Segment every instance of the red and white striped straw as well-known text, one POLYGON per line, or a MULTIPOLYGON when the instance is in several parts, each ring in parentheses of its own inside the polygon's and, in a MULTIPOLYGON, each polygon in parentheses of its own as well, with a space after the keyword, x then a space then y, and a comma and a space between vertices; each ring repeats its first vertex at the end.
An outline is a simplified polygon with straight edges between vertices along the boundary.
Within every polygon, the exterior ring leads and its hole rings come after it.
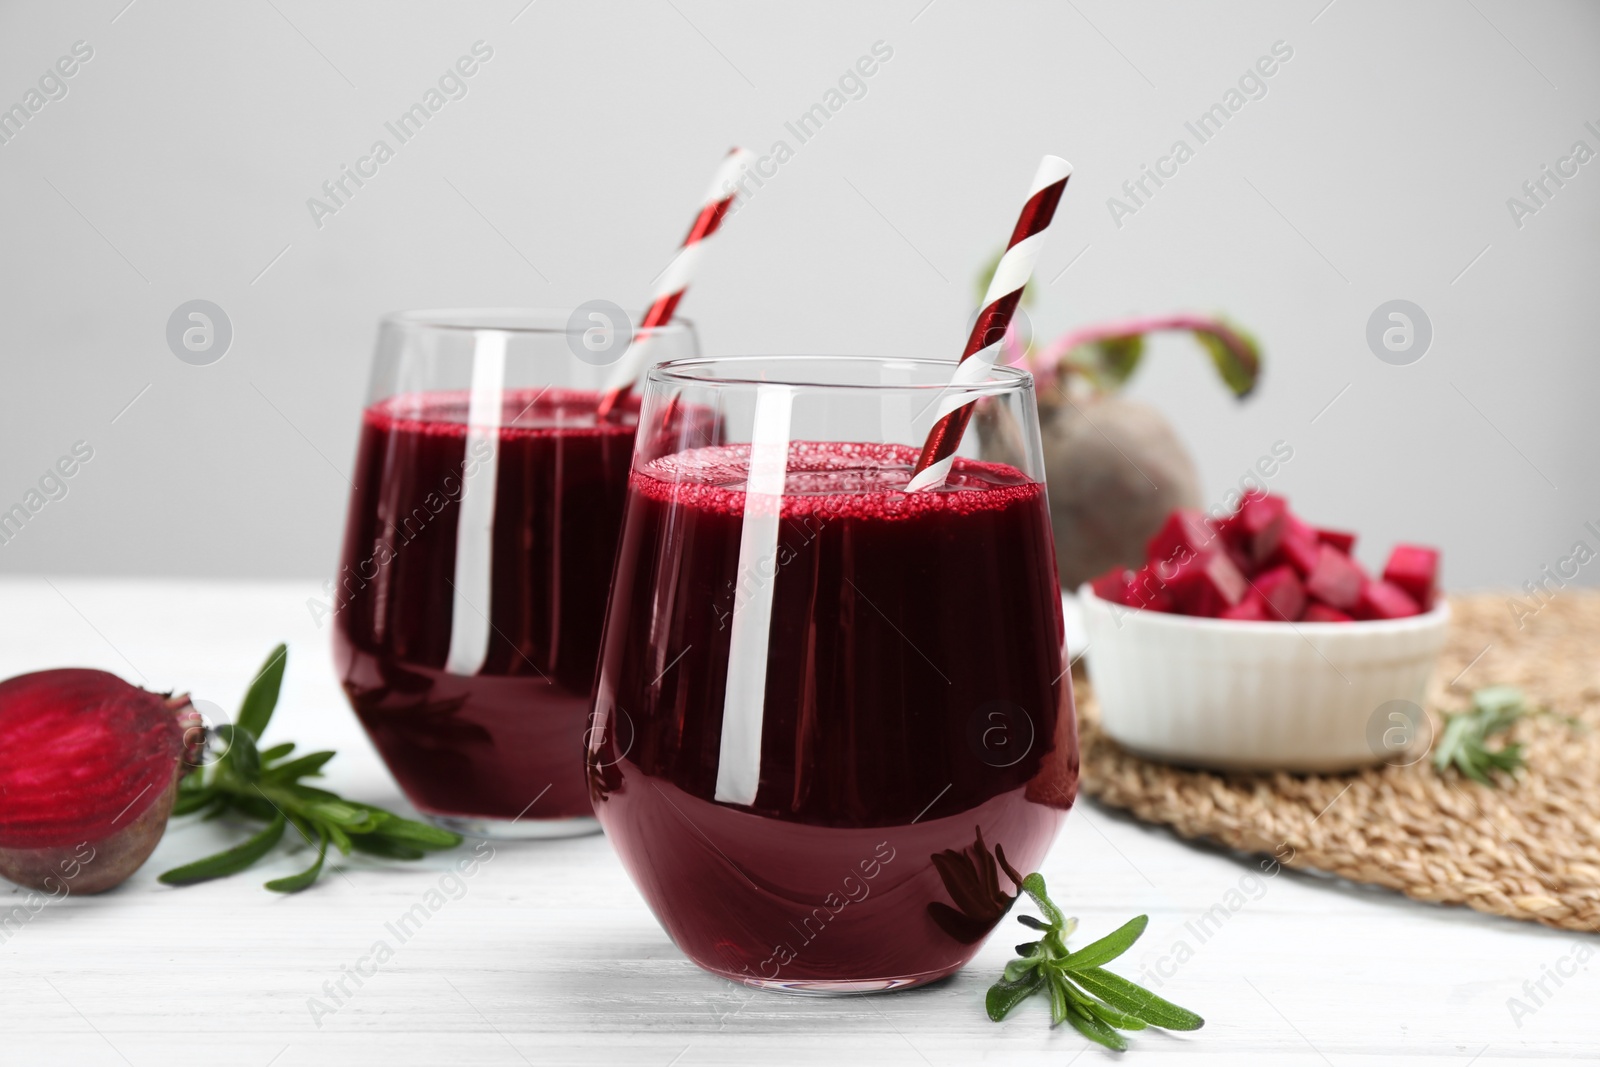
POLYGON ((1046 233, 1072 171, 1070 162, 1049 154, 1042 159, 1029 190, 1028 196, 1006 249, 990 281, 983 304, 951 381, 951 389, 961 390, 941 400, 939 416, 927 438, 906 490, 911 493, 943 485, 970 418, 975 397, 967 389, 985 381, 997 360, 1005 336, 1041 250, 1046 233))
POLYGON ((653 330, 670 322, 695 273, 705 240, 717 232, 737 195, 736 184, 742 171, 755 156, 748 150, 735 146, 722 161, 703 200, 703 205, 684 239, 677 255, 661 275, 652 301, 629 347, 614 366, 597 411, 598 418, 605 419, 619 400, 629 392, 634 383, 648 366, 648 351, 653 330))

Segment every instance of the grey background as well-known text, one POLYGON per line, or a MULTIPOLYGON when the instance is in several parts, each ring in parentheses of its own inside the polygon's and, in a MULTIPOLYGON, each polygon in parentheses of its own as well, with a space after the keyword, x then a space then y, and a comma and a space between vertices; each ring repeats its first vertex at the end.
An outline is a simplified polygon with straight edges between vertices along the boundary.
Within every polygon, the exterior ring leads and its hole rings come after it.
POLYGON ((1159 341, 1132 391, 1171 417, 1198 457, 1208 498, 1217 499, 1278 439, 1296 450, 1272 484, 1313 520, 1359 529, 1371 563, 1397 538, 1443 544, 1451 586, 1521 585, 1600 524, 1594 307, 1600 268, 1600 161, 1591 162, 1519 230, 1505 202, 1580 139, 1599 152, 1600 4, 1491 1, 1178 4, 900 2, 789 7, 690 0, 444 4, 107 1, 0 5, 0 106, 15 102, 78 39, 95 55, 0 153, 0 366, 0 509, 11 506, 80 438, 95 455, 0 554, 3 572, 318 577, 333 570, 376 316, 395 308, 470 305, 570 306, 599 297, 638 307, 673 250, 717 160, 735 142, 764 153, 781 138, 797 153, 727 226, 686 303, 708 353, 868 352, 955 357, 974 299, 972 275, 1004 238, 1039 155, 1056 151, 1078 167, 1039 268, 1041 334, 1125 313, 1224 309, 1263 340, 1268 371, 1256 398, 1235 404, 1186 339, 1159 341), (480 38, 494 57, 338 214, 315 227, 305 201, 356 157, 480 38), (1254 100, 1119 229, 1105 202, 1176 139, 1279 39, 1295 50, 1254 100), (180 363, 164 341, 168 315, 193 298, 217 302, 233 321, 231 351, 210 367, 180 363), (1370 312, 1392 298, 1417 302, 1433 321, 1432 349, 1409 367, 1380 363, 1364 341, 1370 312), (808 144, 785 129, 880 39, 894 55, 808 144))

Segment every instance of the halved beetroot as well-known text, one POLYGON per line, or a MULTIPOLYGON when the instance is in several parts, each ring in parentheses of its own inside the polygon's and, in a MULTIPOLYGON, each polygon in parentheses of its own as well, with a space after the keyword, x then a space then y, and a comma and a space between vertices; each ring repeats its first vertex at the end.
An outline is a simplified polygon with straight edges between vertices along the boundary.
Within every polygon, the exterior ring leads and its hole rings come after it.
POLYGON ((1249 588, 1247 580, 1226 553, 1212 552, 1182 564, 1168 584, 1179 608, 1186 614, 1210 617, 1216 617, 1224 610, 1239 603, 1249 588))
POLYGON ((1320 623, 1324 622, 1345 623, 1354 621, 1353 616, 1344 612, 1317 601, 1312 601, 1306 609, 1301 621, 1309 623, 1320 623))
POLYGON ((1417 603, 1405 590, 1387 580, 1365 582, 1353 613, 1356 618, 1365 620, 1402 618, 1418 614, 1420 609, 1417 603))
POLYGON ((25 674, 0 683, 0 876, 18 884, 50 892, 97 893, 121 883, 147 859, 161 837, 172 808, 186 755, 203 736, 199 718, 186 697, 171 697, 139 689, 106 672, 86 669, 61 669, 25 674))
POLYGON ((1306 591, 1314 598, 1342 611, 1350 611, 1359 601, 1366 575, 1357 563, 1330 545, 1322 544, 1318 548, 1317 562, 1305 581, 1306 591))
POLYGON ((1392 550, 1383 572, 1383 579, 1401 588, 1425 611, 1432 607, 1437 581, 1439 554, 1434 548, 1408 544, 1398 544, 1392 550))
POLYGON ((1264 602, 1267 617, 1274 620, 1297 621, 1305 610, 1307 599, 1306 590, 1299 577, 1290 566, 1282 565, 1264 572, 1253 579, 1253 586, 1264 602))

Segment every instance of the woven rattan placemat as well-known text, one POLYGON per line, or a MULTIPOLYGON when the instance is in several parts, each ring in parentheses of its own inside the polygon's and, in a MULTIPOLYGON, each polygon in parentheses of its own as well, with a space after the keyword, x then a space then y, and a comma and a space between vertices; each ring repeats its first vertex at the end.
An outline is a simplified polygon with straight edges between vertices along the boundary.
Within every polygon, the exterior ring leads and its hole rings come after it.
POLYGON ((1088 684, 1078 679, 1083 751, 1083 790, 1099 801, 1181 833, 1254 853, 1277 855, 1287 866, 1318 870, 1398 890, 1418 900, 1449 903, 1571 930, 1600 932, 1600 592, 1558 590, 1543 603, 1522 597, 1526 611, 1514 613, 1505 594, 1452 597, 1452 631, 1430 687, 1428 705, 1437 738, 1438 710, 1463 708, 1474 688, 1505 682, 1522 688, 1532 706, 1545 706, 1581 721, 1576 728, 1554 716, 1528 717, 1510 735, 1526 745, 1527 768, 1519 779, 1491 790, 1450 772, 1436 772, 1431 759, 1337 775, 1219 773, 1178 768, 1140 758, 1121 749, 1099 729, 1097 708, 1088 684))

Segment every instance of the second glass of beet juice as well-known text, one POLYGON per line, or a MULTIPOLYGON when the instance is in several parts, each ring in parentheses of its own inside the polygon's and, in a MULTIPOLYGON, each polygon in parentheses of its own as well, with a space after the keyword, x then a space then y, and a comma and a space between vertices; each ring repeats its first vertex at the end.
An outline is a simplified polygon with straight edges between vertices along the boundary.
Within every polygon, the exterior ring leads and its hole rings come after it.
POLYGON ((1079 755, 1031 375, 1001 366, 964 391, 978 401, 968 440, 942 488, 908 494, 910 471, 951 379, 949 361, 837 357, 754 357, 675 361, 648 373, 601 656, 587 758, 595 811, 633 879, 674 942, 699 966, 747 985, 799 992, 858 992, 909 987, 947 976, 970 959, 1049 847, 1077 793, 1079 755))
MULTIPOLYGON (((360 720, 408 799, 426 816, 450 828, 483 836, 540 837, 589 832, 597 829, 583 776, 584 741, 604 612, 630 470, 639 400, 627 397, 604 418, 597 414, 605 375, 633 337, 625 317, 598 312, 488 310, 398 313, 382 319, 358 448, 340 569, 334 581, 334 653, 341 682, 360 720)), ((649 341, 654 358, 690 357, 698 351, 691 327, 680 322, 653 330, 649 341)))

